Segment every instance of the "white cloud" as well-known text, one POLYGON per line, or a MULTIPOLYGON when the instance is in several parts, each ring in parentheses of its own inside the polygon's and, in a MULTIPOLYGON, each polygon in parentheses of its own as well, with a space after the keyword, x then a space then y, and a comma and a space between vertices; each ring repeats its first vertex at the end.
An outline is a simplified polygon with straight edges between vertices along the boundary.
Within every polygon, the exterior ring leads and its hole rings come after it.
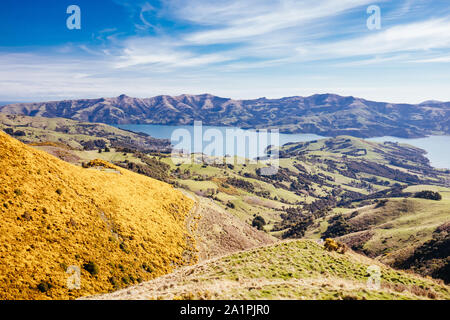
POLYGON ((328 48, 339 54, 346 56, 369 54, 374 54, 389 53, 411 51, 420 51, 441 48, 448 48, 450 44, 450 21, 447 17, 446 19, 435 19, 427 21, 397 26, 388 29, 377 34, 358 39, 354 39, 331 45, 328 48))
POLYGON ((216 63, 228 61, 232 59, 231 57, 220 53, 204 54, 197 54, 187 49, 183 48, 182 44, 175 39, 152 37, 146 37, 142 38, 132 38, 127 40, 121 44, 122 48, 117 55, 113 63, 114 68, 125 68, 137 66, 150 66, 154 72, 166 72, 175 68, 179 68, 205 66, 216 63))
POLYGON ((233 2, 234 6, 230 4, 227 8, 234 8, 231 13, 221 8, 218 13, 216 8, 207 7, 200 10, 200 15, 193 13, 192 6, 185 10, 188 12, 180 11, 189 19, 200 23, 206 20, 214 29, 210 30, 197 32, 189 35, 184 38, 189 42, 200 44, 208 44, 245 41, 251 40, 255 37, 265 35, 274 32, 289 28, 298 27, 303 27, 319 19, 325 19, 337 16, 343 12, 363 6, 372 2, 371 0, 345 0, 337 1, 333 0, 309 1, 295 1, 286 0, 282 1, 277 1, 270 6, 266 2, 261 5, 251 3, 252 7, 241 8, 233 2), (252 8, 260 8, 255 10, 252 8))
POLYGON ((444 56, 432 58, 426 58, 414 60, 410 60, 410 62, 417 63, 449 63, 450 61, 450 56, 446 55, 448 56, 444 56))
POLYGON ((299 60, 308 61, 317 60, 357 58, 371 56, 374 63, 392 60, 392 56, 397 55, 397 59, 402 59, 405 53, 414 53, 415 58, 428 54, 430 50, 446 49, 450 48, 450 18, 442 18, 396 26, 364 36, 341 41, 308 46, 306 50, 304 46, 298 48, 299 60), (379 55, 391 55, 388 57, 384 57, 380 59, 379 55))

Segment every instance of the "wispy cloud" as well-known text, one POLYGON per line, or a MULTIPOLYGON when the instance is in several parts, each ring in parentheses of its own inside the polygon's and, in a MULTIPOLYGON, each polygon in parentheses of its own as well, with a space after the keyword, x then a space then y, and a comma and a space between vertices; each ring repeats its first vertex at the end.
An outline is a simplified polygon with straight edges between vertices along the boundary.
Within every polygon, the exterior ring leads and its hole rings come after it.
MULTIPOLYGON (((190 16, 190 20, 198 22, 204 21, 209 16, 218 18, 216 24, 209 20, 209 25, 214 27, 213 30, 202 31, 191 34, 186 37, 186 41, 201 44, 205 44, 231 42, 236 42, 253 39, 255 37, 272 33, 278 31, 298 27, 306 27, 319 19, 326 19, 331 17, 335 17, 342 13, 355 8, 360 7, 372 2, 371 0, 342 0, 338 2, 329 0, 315 1, 294 1, 287 0, 283 1, 278 1, 272 6, 262 6, 263 10, 255 13, 253 9, 253 5, 246 8, 240 8, 234 5, 241 10, 232 10, 233 14, 225 10, 221 10, 222 14, 217 15, 217 9, 214 9, 209 12, 204 7, 200 16, 196 15, 190 16)), ((188 11, 192 12, 192 6, 188 11)), ((286 32, 292 32, 292 30, 286 32)))
MULTIPOLYGON (((332 28, 337 17, 352 10, 359 9, 363 18, 364 6, 370 4, 372 0, 349 0, 339 1, 323 0, 314 2, 282 0, 278 1, 204 1, 196 0, 189 2, 172 0, 167 3, 166 11, 172 16, 200 25, 202 30, 184 32, 174 35, 163 35, 159 37, 143 37, 126 43, 120 62, 116 65, 121 67, 150 64, 157 64, 168 67, 205 66, 221 63, 232 68, 252 68, 276 65, 287 63, 336 59, 360 58, 364 64, 379 63, 395 60, 394 54, 400 59, 408 52, 415 52, 415 58, 428 53, 426 51, 450 47, 450 40, 448 36, 450 29, 449 19, 444 17, 395 25, 374 33, 365 29, 365 19, 361 19, 360 32, 355 35, 347 35, 343 40, 335 41, 341 34, 332 28), (212 45, 226 45, 214 54, 205 54, 201 48, 207 48, 212 45), (230 49, 226 44, 239 44, 230 49)), ((415 5, 415 1, 408 0, 397 10, 406 13, 415 5)))
MULTIPOLYGON (((450 18, 446 18, 436 19, 396 26, 381 31, 377 33, 351 39, 312 46, 305 51, 303 47, 299 48, 299 52, 305 60, 348 58, 384 55, 392 55, 399 54, 398 57, 402 58, 404 53, 409 52, 416 52, 415 58, 423 54, 428 54, 430 50, 445 49, 450 49, 450 18)), ((381 62, 375 59, 374 62, 381 62)))
POLYGON ((141 9, 139 15, 140 20, 142 24, 135 24, 136 27, 141 30, 147 30, 148 28, 152 28, 156 29, 156 26, 155 26, 146 19, 145 14, 148 12, 156 11, 156 9, 147 2, 141 7, 141 9))

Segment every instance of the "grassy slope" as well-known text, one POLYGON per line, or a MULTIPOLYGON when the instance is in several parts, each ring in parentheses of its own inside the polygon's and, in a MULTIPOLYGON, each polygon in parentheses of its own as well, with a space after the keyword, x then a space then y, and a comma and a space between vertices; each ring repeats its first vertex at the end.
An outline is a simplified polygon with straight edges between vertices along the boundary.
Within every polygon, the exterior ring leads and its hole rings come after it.
POLYGON ((11 128, 16 131, 22 131, 26 133, 26 136, 18 137, 21 141, 26 143, 53 142, 64 144, 74 149, 83 150, 83 147, 80 142, 85 142, 95 140, 104 140, 107 145, 111 145, 111 141, 121 142, 126 144, 130 143, 135 148, 145 147, 150 148, 158 146, 164 146, 161 140, 154 139, 150 137, 146 137, 108 125, 100 123, 90 123, 61 118, 55 118, 33 117, 14 115, 8 115, 0 113, 0 129, 11 128))
MULTIPOLYGON (((438 191, 444 198, 440 201, 410 198, 390 198, 385 206, 376 209, 374 205, 340 211, 348 218, 355 212, 359 213, 354 217, 347 221, 360 231, 340 237, 341 240, 352 246, 359 246, 361 250, 385 263, 392 264, 398 259, 402 260, 411 254, 416 247, 431 239, 434 231, 440 226, 450 221, 450 189, 444 187, 421 185, 405 188, 405 192, 417 192, 423 190, 438 191)), ((326 230, 328 216, 317 222, 307 233, 306 237, 317 238, 326 230)))
POLYGON ((194 231, 199 260, 201 261, 228 254, 235 252, 273 243, 277 241, 277 239, 262 231, 260 231, 227 212, 210 199, 200 197, 186 191, 182 191, 189 197, 196 201, 195 205, 194 218, 190 221, 196 231, 194 231))
POLYGON ((192 201, 169 185, 113 166, 106 170, 85 169, 69 164, 23 144, 0 131, 0 217, 0 299, 73 298, 84 295, 110 291, 139 280, 147 280, 167 273, 183 263, 183 252, 191 249, 187 242, 188 236, 185 225, 185 219, 192 206, 192 201), (66 287, 66 266, 75 265, 81 267, 90 261, 94 262, 100 271, 95 276, 82 269, 81 290, 70 291, 66 287), (38 291, 37 286, 42 281, 49 283, 54 287, 44 294, 38 291), (142 268, 143 263, 149 266, 148 272, 142 268))
MULTIPOLYGON (((390 164, 389 158, 397 158, 398 147, 371 142, 346 136, 336 138, 307 143, 289 144, 283 147, 281 151, 287 153, 288 157, 280 159, 280 167, 289 169, 293 176, 303 174, 294 166, 298 164, 303 166, 309 174, 326 176, 332 179, 327 180, 328 186, 312 182, 309 186, 310 190, 302 194, 276 187, 270 183, 243 176, 247 173, 255 174, 255 170, 262 165, 236 165, 232 168, 219 168, 211 166, 204 167, 200 164, 184 165, 177 167, 183 172, 188 169, 191 173, 186 177, 181 176, 176 180, 185 188, 200 194, 208 189, 213 189, 217 191, 216 197, 219 205, 245 221, 250 222, 255 214, 261 215, 269 222, 267 229, 269 230, 276 222, 280 221, 280 209, 299 203, 307 204, 324 196, 330 195, 333 189, 340 188, 344 191, 351 191, 366 195, 392 187, 396 183, 405 186, 404 182, 394 180, 381 175, 356 172, 357 178, 349 178, 345 173, 345 165, 348 160, 357 161, 372 161, 400 171, 423 177, 420 173, 409 170, 390 164), (255 191, 265 191, 269 193, 272 200, 266 199, 239 188, 224 188, 220 185, 229 177, 235 177, 252 183, 255 187, 255 191), (379 181, 388 181, 390 185, 384 186, 366 181, 366 186, 358 185, 362 178, 375 178, 379 181), (327 161, 331 162, 336 165, 339 170, 331 168, 327 161), (226 208, 228 202, 234 203, 235 208, 226 208), (357 153, 353 155, 348 155, 344 158, 343 153, 357 153), (356 152, 360 149, 364 149, 368 153, 356 152)), ((405 157, 401 159, 404 166, 418 167, 417 163, 405 157)), ((176 167, 169 157, 162 160, 170 165, 174 171, 176 167)), ((420 155, 420 150, 410 146, 403 146, 420 155)), ((442 178, 449 176, 443 171, 435 171, 442 178)), ((430 178, 430 182, 436 180, 436 178, 430 178)))
POLYGON ((434 281, 411 274, 394 270, 353 252, 348 252, 344 255, 327 251, 321 246, 310 240, 298 240, 285 242, 237 253, 205 262, 195 266, 180 269, 169 275, 132 287, 106 295, 91 297, 95 299, 425 299, 429 298, 450 299, 449 288, 434 281), (369 274, 367 268, 373 264, 381 267, 381 288, 377 290, 369 290, 366 285, 369 274))
POLYGON ((249 181, 255 184, 257 191, 269 191, 272 196, 283 196, 293 201, 302 199, 289 191, 281 190, 277 190, 273 185, 252 179, 244 178, 243 174, 247 172, 255 173, 255 169, 259 166, 251 165, 235 165, 233 169, 227 168, 220 168, 209 165, 205 168, 200 164, 183 164, 179 166, 175 166, 170 158, 163 158, 162 161, 170 165, 172 170, 178 168, 183 172, 188 169, 191 174, 189 177, 180 177, 176 179, 183 188, 196 193, 199 197, 208 189, 213 189, 218 192, 216 196, 218 200, 216 202, 221 208, 238 217, 247 223, 251 223, 254 214, 259 214, 271 221, 279 221, 279 212, 273 208, 281 208, 284 204, 278 201, 273 201, 258 197, 244 190, 230 186, 224 189, 223 184, 227 178, 235 177, 249 181), (248 197, 258 199, 257 203, 249 204, 248 197), (227 207, 228 202, 234 203, 235 207, 234 209, 227 207), (201 178, 200 181, 196 180, 197 176, 201 178))

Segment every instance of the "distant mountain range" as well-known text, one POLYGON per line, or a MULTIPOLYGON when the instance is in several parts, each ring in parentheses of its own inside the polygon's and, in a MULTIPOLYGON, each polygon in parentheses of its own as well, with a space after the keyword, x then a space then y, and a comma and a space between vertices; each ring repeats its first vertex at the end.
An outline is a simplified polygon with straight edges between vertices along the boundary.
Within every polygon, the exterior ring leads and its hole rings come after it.
POLYGON ((312 133, 327 136, 350 135, 358 137, 393 136, 409 138, 426 136, 432 134, 450 134, 450 102, 429 101, 419 104, 399 104, 371 101, 351 96, 347 97, 331 94, 323 94, 306 97, 295 96, 278 99, 270 99, 262 98, 250 100, 236 100, 214 96, 209 94, 202 95, 158 96, 150 98, 134 98, 123 95, 113 98, 70 100, 39 103, 26 103, 12 104, 0 107, 0 112, 19 115, 50 117, 61 117, 84 121, 112 124, 156 124, 179 125, 191 124, 196 120, 202 120, 204 125, 213 125, 236 126, 244 128, 276 128, 285 133, 312 133))
POLYGON ((0 106, 4 106, 5 105, 17 103, 18 102, 4 101, 0 101, 0 106))

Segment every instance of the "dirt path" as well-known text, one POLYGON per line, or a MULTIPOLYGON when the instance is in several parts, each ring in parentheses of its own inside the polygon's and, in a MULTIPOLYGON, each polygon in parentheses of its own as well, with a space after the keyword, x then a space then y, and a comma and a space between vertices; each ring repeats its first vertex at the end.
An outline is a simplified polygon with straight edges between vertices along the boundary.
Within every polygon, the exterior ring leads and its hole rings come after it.
MULTIPOLYGON (((207 268, 207 264, 235 252, 271 245, 279 240, 264 232, 260 231, 227 212, 217 205, 211 199, 200 197, 184 190, 179 191, 196 202, 186 220, 186 227, 188 231, 188 244, 190 248, 183 253, 187 265, 177 269, 172 273, 141 284, 108 294, 82 298, 86 299, 147 299, 153 297, 160 297, 171 299, 175 290, 175 284, 194 277, 194 273, 207 268)), ((186 284, 186 288, 182 285, 182 292, 193 292, 204 287, 206 291, 216 292, 215 288, 230 288, 236 285, 232 282, 224 281, 214 281, 208 284, 186 284)), ((178 284, 176 290, 180 292, 178 284)), ((249 282, 249 287, 254 284, 249 282)))
POLYGON ((215 203, 212 199, 197 196, 183 190, 184 194, 192 199, 196 202, 196 206, 193 208, 193 212, 187 220, 187 226, 195 240, 198 252, 199 260, 201 261, 243 250, 277 242, 278 240, 270 235, 251 226, 247 223, 227 212, 215 203))
MULTIPOLYGON (((321 287, 326 286, 328 290, 361 290, 366 288, 365 282, 360 282, 334 277, 290 279, 247 278, 240 276, 238 280, 211 278, 207 274, 214 268, 221 265, 220 261, 225 255, 202 261, 195 265, 183 267, 178 269, 172 273, 152 280, 147 282, 107 294, 88 297, 81 299, 92 300, 147 300, 160 299, 164 300, 183 299, 193 299, 192 294, 195 294, 195 299, 241 299, 246 297, 241 295, 255 290, 259 290, 269 287, 298 288, 302 288, 302 290, 316 290, 321 287)), ((352 258, 358 258, 359 255, 351 253, 352 258)), ((284 240, 283 243, 288 243, 297 240, 284 240)), ((242 252, 248 252, 253 250, 256 248, 239 251, 242 252)), ((368 258, 362 257, 364 261, 360 262, 370 262, 368 258)), ((267 244, 260 247, 268 247, 273 244, 267 244)), ((286 296, 280 296, 279 299, 286 299, 286 296)))
POLYGON ((192 265, 198 262, 198 250, 196 244, 196 236, 197 222, 200 218, 199 211, 199 201, 197 196, 187 193, 185 190, 179 189, 183 194, 193 200, 194 204, 186 220, 186 229, 188 233, 188 236, 186 240, 189 247, 189 249, 184 252, 183 256, 184 262, 185 260, 186 265, 192 265))

